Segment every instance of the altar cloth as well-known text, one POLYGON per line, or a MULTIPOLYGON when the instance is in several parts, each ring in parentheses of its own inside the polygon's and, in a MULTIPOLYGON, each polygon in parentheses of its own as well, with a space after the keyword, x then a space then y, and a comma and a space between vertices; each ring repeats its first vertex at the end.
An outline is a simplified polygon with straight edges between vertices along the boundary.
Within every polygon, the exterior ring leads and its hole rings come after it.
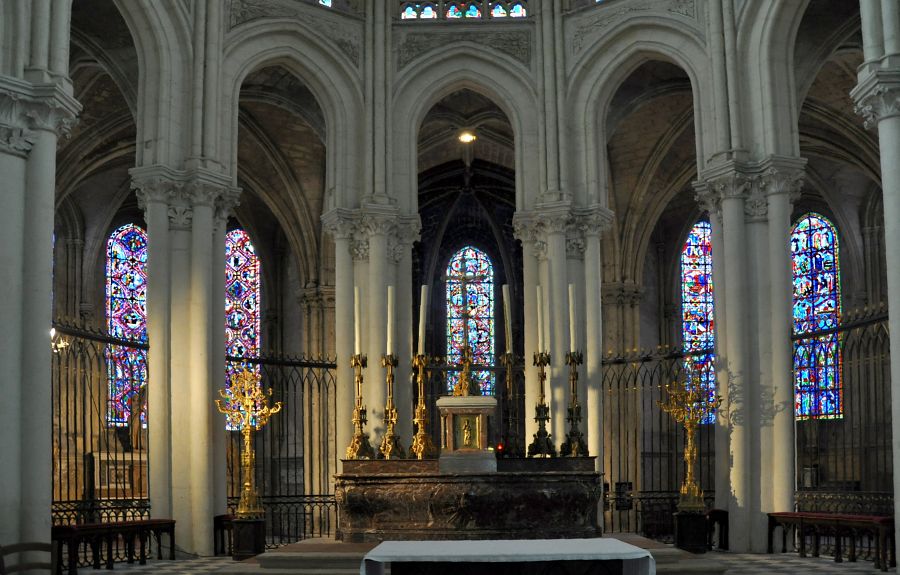
POLYGON ((501 540, 429 541, 389 541, 383 542, 366 554, 362 561, 360 575, 383 575, 385 563, 417 562, 446 563, 515 563, 565 561, 623 561, 623 575, 655 575, 655 561, 648 551, 616 539, 595 538, 587 539, 501 540))

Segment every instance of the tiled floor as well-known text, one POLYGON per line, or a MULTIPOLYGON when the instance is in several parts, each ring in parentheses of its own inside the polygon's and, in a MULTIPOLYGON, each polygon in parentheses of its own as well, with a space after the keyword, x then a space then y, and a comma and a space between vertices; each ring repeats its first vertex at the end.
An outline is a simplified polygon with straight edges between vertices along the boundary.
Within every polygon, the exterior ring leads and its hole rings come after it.
MULTIPOLYGON (((875 569, 872 562, 868 561, 836 563, 829 558, 800 558, 797 554, 769 555, 720 553, 716 552, 709 556, 728 565, 730 569, 726 572, 730 575, 814 575, 822 574, 847 575, 874 575, 882 572, 875 569)), ((130 575, 148 574, 179 575, 197 575, 214 573, 233 562, 228 557, 216 557, 174 561, 154 560, 143 566, 137 565, 117 564, 114 572, 130 575)), ((79 575, 98 575, 98 572, 90 568, 79 569, 79 575)))

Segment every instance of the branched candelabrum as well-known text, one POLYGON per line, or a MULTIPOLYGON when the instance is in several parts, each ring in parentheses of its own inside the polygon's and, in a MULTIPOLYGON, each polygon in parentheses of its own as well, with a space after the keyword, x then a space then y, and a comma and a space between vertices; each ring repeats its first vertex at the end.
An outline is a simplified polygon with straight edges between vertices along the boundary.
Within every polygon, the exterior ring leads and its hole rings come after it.
POLYGON ((556 456, 556 451, 547 428, 547 423, 550 419, 549 412, 549 407, 546 402, 545 392, 546 368, 551 359, 549 352, 535 352, 534 357, 534 365, 538 367, 539 373, 539 399, 535 408, 535 420, 538 424, 538 429, 533 438, 533 442, 529 445, 527 453, 528 457, 539 457, 543 458, 556 456))
POLYGON ((560 448, 560 455, 575 457, 588 455, 587 445, 579 426, 582 419, 581 408, 578 398, 578 365, 583 364, 583 356, 581 352, 572 351, 566 354, 566 362, 570 369, 570 401, 567 418, 570 428, 565 441, 560 448))
POLYGON ((718 407, 720 401, 719 397, 714 395, 710 397, 709 391, 700 385, 676 384, 666 385, 667 398, 665 402, 657 401, 661 409, 672 416, 677 421, 684 425, 686 436, 684 456, 686 475, 681 487, 678 506, 679 511, 692 512, 700 512, 705 510, 705 504, 703 498, 703 493, 696 480, 695 467, 698 454, 696 439, 696 432, 699 422, 718 407))
POLYGON ((255 454, 252 443, 252 432, 261 428, 266 424, 270 416, 280 411, 283 403, 277 402, 272 406, 268 407, 268 397, 272 395, 271 388, 264 392, 258 383, 256 374, 246 369, 232 377, 230 386, 219 391, 221 398, 216 400, 217 409, 226 416, 230 427, 240 429, 243 437, 243 448, 241 458, 243 478, 243 485, 236 515, 241 519, 262 518, 264 514, 254 483, 255 454))
POLYGON ((405 457, 404 450, 400 442, 399 436, 395 432, 395 427, 398 419, 398 415, 394 403, 393 395, 394 381, 394 376, 393 372, 398 363, 396 356, 392 354, 382 355, 382 367, 387 368, 386 380, 387 392, 387 398, 384 413, 383 421, 385 430, 377 455, 378 459, 401 459, 405 457))
POLYGON ((360 354, 356 354, 351 357, 351 366, 355 371, 355 406, 352 419, 354 434, 346 450, 346 459, 374 459, 375 455, 374 450, 369 442, 368 435, 363 431, 367 421, 367 411, 363 401, 362 394, 363 378, 362 371, 367 365, 367 356, 360 354))
POLYGON ((505 404, 506 434, 504 450, 507 456, 512 457, 520 457, 523 455, 517 428, 517 419, 514 415, 514 372, 513 372, 515 357, 512 352, 507 352, 501 356, 500 360, 506 369, 505 404))
POLYGON ((425 371, 427 364, 427 356, 423 354, 419 354, 414 357, 412 362, 413 368, 417 370, 416 381, 417 379, 418 398, 415 413, 414 421, 417 430, 410 448, 410 457, 414 456, 418 459, 434 458, 437 451, 427 430, 427 409, 425 401, 425 388, 424 384, 425 376, 425 371))

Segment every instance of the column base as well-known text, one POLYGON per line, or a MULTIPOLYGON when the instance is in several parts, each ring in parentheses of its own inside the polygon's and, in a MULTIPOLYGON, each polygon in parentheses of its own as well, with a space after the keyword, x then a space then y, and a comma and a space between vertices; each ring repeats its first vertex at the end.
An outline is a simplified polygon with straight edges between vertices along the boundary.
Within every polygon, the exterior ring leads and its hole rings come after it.
POLYGON ((232 523, 233 525, 233 549, 232 556, 235 561, 241 561, 259 555, 265 551, 265 519, 234 519, 232 523))
POLYGON ((680 549, 693 553, 705 553, 707 550, 707 524, 705 512, 677 512, 673 514, 675 519, 675 546, 680 549))

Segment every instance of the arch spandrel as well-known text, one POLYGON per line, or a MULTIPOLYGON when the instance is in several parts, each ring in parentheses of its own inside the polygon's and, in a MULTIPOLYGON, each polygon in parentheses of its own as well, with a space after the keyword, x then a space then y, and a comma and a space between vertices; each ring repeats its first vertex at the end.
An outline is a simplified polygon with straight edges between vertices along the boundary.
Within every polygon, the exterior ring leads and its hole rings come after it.
POLYGON ((395 192, 401 210, 411 213, 417 212, 418 198, 417 142, 419 129, 429 110, 443 98, 460 89, 469 89, 490 99, 506 114, 515 135, 516 206, 519 211, 536 202, 544 175, 540 169, 539 114, 540 107, 531 71, 513 58, 486 50, 484 46, 463 42, 449 49, 442 48, 438 59, 434 50, 423 54, 405 67, 393 84, 393 166, 389 188, 395 192), (459 64, 465 58, 465 68, 459 64))
POLYGON ((292 73, 302 80, 314 95, 325 116, 325 128, 326 166, 325 189, 333 191, 333 197, 328 200, 325 210, 334 207, 354 207, 361 190, 364 159, 363 142, 364 113, 362 81, 357 70, 341 58, 337 57, 305 26, 295 21, 263 21, 241 27, 226 37, 225 53, 222 71, 223 116, 229 120, 224 123, 220 136, 231 166, 231 177, 236 180, 238 108, 241 86, 251 72, 268 66, 279 65, 292 73))

